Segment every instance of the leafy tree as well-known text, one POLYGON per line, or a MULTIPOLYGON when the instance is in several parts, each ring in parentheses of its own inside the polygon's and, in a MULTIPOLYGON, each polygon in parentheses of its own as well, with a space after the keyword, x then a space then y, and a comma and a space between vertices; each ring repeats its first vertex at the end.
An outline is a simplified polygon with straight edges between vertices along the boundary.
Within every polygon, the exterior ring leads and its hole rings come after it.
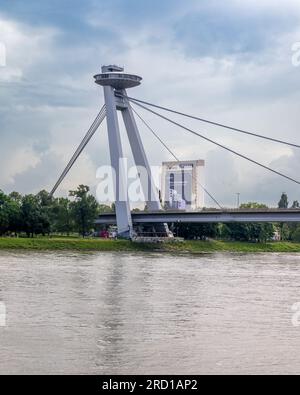
POLYGON ((289 204, 288 199, 288 197, 286 193, 283 193, 281 196, 281 198, 278 204, 278 208, 283 209, 287 209, 289 204))
MULTIPOLYGON (((265 242, 273 238, 275 230, 273 224, 265 223, 231 223, 226 225, 227 226, 221 228, 222 232, 221 235, 222 237, 229 238, 240 241, 265 242), (225 235, 223 234, 225 230, 225 235)), ((241 209, 266 209, 269 207, 263 204, 256 202, 249 202, 240 206, 241 209)))
POLYGON ((223 223, 219 225, 219 235, 221 239, 223 239, 227 240, 231 238, 231 231, 228 225, 224 223, 223 223))
POLYGON ((297 200, 295 201, 294 201, 291 208, 294 209, 299 209, 300 207, 299 201, 297 200))
POLYGON ((4 235, 7 231, 9 228, 9 215, 8 202, 9 202, 8 198, 4 193, 4 192, 0 190, 0 235, 4 235))
MULTIPOLYGON (((280 223, 279 225, 280 237, 282 241, 287 240, 288 240, 290 236, 290 232, 288 224, 280 223)), ((283 209, 287 209, 289 204, 288 199, 288 197, 286 193, 281 194, 281 198, 278 204, 278 208, 283 209)))
POLYGON ((90 190, 88 186, 80 185, 76 191, 70 191, 70 196, 76 198, 71 204, 72 213, 74 217, 75 224, 80 234, 84 237, 90 231, 94 228, 94 222, 98 213, 99 209, 98 204, 94 196, 90 195, 89 192, 90 190))
POLYGON ((10 199, 8 207, 9 225, 9 230, 10 232, 14 232, 16 235, 22 228, 21 209, 21 201, 17 200, 14 200, 10 199))
POLYGON ((54 199, 50 194, 50 193, 44 190, 41 190, 36 196, 37 199, 40 206, 41 207, 51 207, 51 206, 53 203, 54 199))
POLYGON ((48 235, 51 231, 51 226, 54 222, 53 211, 54 199, 52 195, 48 192, 44 190, 41 190, 36 196, 39 205, 41 218, 41 227, 40 231, 43 235, 47 233, 48 235))
POLYGON ((273 238, 275 230, 273 224, 267 223, 231 223, 226 225, 227 235, 229 234, 231 239, 239 241, 264 242, 265 242, 273 238))
POLYGON ((297 225, 296 229, 295 230, 291 236, 291 239, 295 242, 300 242, 300 225, 297 225))
POLYGON ((33 195, 27 195, 23 197, 22 202, 21 210, 22 228, 26 233, 29 238, 30 234, 32 238, 33 237, 35 232, 36 231, 39 219, 39 211, 38 202, 35 196, 33 195))
POLYGON ((250 234, 250 224, 244 223, 228 223, 226 226, 227 231, 230 236, 231 239, 238 241, 248 241, 251 239, 250 234))
POLYGON ((274 235, 275 231, 274 225, 270 223, 252 223, 250 227, 250 241, 267 242, 267 241, 272 239, 274 235))
POLYGON ((292 230, 289 224, 287 223, 280 223, 279 229, 280 231, 280 237, 282 241, 287 241, 291 239, 292 234, 292 230))
POLYGON ((20 203, 14 200, 9 196, 5 195, 3 191, 0 190, 0 235, 3 235, 9 232, 15 232, 21 227, 20 220, 20 203))
POLYGON ((17 203, 21 204, 22 200, 22 195, 19 193, 15 191, 9 194, 9 198, 13 201, 17 202, 17 203))
POLYGON ((214 238, 218 236, 218 224, 211 224, 207 223, 203 224, 183 223, 175 223, 174 226, 173 232, 176 236, 191 240, 197 238, 197 239, 214 238))
POLYGON ((22 228, 26 233, 29 238, 29 236, 33 237, 36 234, 40 234, 44 235, 50 232, 50 223, 49 218, 46 212, 41 205, 40 196, 28 195, 23 197, 22 201, 21 212, 22 228))
POLYGON ((52 230, 56 232, 69 235, 74 228, 74 223, 72 215, 72 209, 70 200, 66 198, 60 198, 55 200, 52 204, 52 230))
POLYGON ((115 205, 111 206, 103 205, 98 205, 99 214, 110 213, 114 213, 115 211, 115 205))
POLYGON ((243 204, 239 207, 242 209, 266 209, 269 207, 264 204, 259 203, 255 202, 248 202, 250 203, 243 204))

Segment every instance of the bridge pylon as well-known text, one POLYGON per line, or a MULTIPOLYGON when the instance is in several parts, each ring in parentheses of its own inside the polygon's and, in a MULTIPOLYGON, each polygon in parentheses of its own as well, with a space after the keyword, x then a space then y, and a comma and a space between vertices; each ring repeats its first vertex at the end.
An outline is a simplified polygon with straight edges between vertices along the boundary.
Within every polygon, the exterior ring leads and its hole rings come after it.
MULTIPOLYGON (((126 90, 140 85, 142 80, 140 76, 125 73, 123 68, 114 65, 102 66, 102 73, 94 76, 95 82, 103 87, 105 103, 111 164, 116 176, 115 191, 116 202, 115 202, 118 233, 120 237, 131 239, 133 236, 133 228, 127 184, 127 174, 124 174, 124 168, 121 163, 124 159, 121 136, 117 112, 121 111, 128 138, 133 155, 134 161, 136 166, 145 170, 147 174, 147 185, 142 183, 143 191, 147 202, 147 206, 150 211, 159 211, 162 207, 155 186, 151 170, 138 128, 129 102, 126 98, 127 94, 126 90)), ((156 225, 157 232, 164 233, 167 237, 170 233, 166 224, 156 225)))

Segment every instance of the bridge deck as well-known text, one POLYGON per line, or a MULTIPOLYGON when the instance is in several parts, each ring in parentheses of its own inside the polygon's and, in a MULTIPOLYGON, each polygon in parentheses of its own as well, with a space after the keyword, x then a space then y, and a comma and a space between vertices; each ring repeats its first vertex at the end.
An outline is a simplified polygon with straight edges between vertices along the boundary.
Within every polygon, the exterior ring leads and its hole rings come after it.
MULTIPOLYGON (((214 210, 194 212, 174 211, 144 212, 132 212, 132 219, 134 224, 161 223, 174 223, 178 222, 187 223, 209 223, 252 222, 256 222, 260 223, 265 222, 300 222, 300 210, 284 209, 260 209, 246 210, 214 210)), ((96 221, 97 224, 101 224, 112 225, 116 224, 116 218, 115 214, 102 214, 96 221)))

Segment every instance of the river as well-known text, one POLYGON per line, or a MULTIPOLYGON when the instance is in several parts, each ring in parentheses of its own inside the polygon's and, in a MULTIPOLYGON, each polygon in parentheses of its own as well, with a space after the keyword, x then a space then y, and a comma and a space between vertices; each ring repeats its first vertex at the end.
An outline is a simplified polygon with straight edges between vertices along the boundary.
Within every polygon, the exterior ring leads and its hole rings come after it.
POLYGON ((293 316, 292 306, 300 301, 300 255, 274 254, 244 255, 240 254, 182 255, 111 253, 14 253, 1 251, 0 256, 0 301, 6 305, 6 326, 0 327, 0 374, 222 374, 255 374, 300 373, 300 330, 293 316))

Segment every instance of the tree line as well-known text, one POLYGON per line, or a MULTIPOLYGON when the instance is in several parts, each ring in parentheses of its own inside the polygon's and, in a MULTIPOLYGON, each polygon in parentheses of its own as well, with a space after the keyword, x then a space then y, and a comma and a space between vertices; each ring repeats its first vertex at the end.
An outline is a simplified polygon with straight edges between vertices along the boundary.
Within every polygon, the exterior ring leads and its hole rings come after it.
MULTIPOLYGON (((187 239, 204 239, 209 238, 253 242, 265 242, 274 239, 279 239, 283 241, 291 241, 300 242, 300 224, 294 223, 282 223, 278 224, 266 223, 239 223, 217 224, 174 224, 173 231, 175 235, 187 239)), ((290 206, 287 194, 283 193, 278 204, 278 208, 282 209, 286 209, 290 208, 295 209, 300 209, 300 204, 296 199, 290 206)), ((240 209, 267 209, 268 206, 254 202, 250 203, 240 205, 240 209)))
POLYGON ((89 193, 90 191, 88 186, 80 185, 77 189, 69 192, 69 198, 53 198, 48 192, 44 190, 35 195, 32 194, 23 196, 17 192, 13 192, 7 195, 0 189, 0 236, 25 233, 28 237, 33 237, 36 235, 49 235, 52 233, 70 234, 76 232, 83 236, 86 235, 94 229, 94 223, 95 219, 100 212, 112 210, 106 206, 100 206, 93 195, 89 193))
MULTIPOLYGON (((6 194, 0 190, 0 236, 25 234, 28 238, 38 235, 62 234, 69 235, 76 232, 84 237, 94 231, 95 225, 94 221, 100 213, 114 212, 114 206, 99 205, 88 186, 81 185, 75 190, 70 192, 68 198, 53 198, 47 191, 43 190, 35 195, 31 194, 23 196, 17 192, 6 194)), ((177 223, 170 226, 175 236, 182 237, 186 239, 197 239, 216 238, 241 241, 262 242, 273 239, 276 234, 281 240, 300 241, 300 225, 293 223, 274 224, 268 223, 239 223, 217 224, 194 224, 177 223)), ((295 200, 290 206, 287 194, 283 193, 278 204, 279 209, 285 209, 289 208, 300 209, 300 204, 295 200)), ((265 204, 249 203, 239 206, 245 209, 263 209, 268 208, 265 204)))

